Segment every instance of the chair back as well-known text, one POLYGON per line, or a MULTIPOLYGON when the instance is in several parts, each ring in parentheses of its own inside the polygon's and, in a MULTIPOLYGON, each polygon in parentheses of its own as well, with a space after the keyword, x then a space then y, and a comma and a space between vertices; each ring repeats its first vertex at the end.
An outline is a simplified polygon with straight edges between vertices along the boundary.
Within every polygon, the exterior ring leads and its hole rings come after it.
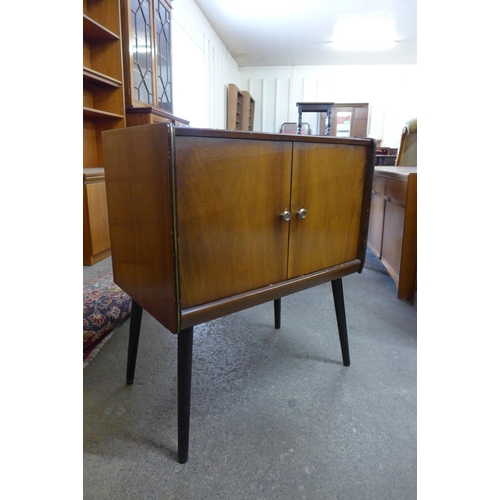
MULTIPOLYGON (((297 134, 297 123, 295 122, 287 122, 283 123, 280 129, 280 133, 289 134, 297 134)), ((302 124, 301 131, 301 135, 311 135, 311 131, 310 126, 308 123, 303 122, 302 124)))
POLYGON ((417 166, 417 118, 412 119, 407 121, 402 131, 401 141, 397 156, 395 166, 417 166))

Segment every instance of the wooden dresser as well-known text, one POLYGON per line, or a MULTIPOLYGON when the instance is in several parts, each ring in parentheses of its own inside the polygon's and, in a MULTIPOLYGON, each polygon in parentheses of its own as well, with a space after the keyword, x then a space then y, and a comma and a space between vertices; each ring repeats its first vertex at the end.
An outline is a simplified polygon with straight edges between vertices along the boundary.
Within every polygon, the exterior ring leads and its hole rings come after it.
POLYGON ((380 260, 396 283, 398 299, 413 300, 416 289, 417 269, 417 167, 376 167, 373 180, 372 203, 368 239, 368 246, 380 260))

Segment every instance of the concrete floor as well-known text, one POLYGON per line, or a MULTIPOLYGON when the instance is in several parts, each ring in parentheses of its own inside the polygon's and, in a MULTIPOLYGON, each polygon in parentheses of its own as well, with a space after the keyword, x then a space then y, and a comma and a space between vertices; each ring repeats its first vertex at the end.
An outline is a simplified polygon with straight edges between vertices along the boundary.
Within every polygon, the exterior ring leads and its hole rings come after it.
MULTIPOLYGON (((282 329, 274 330, 272 302, 195 327, 194 333, 190 455, 187 464, 177 464, 176 337, 144 312, 135 383, 132 387, 125 384, 128 319, 113 335, 84 372, 84 459, 84 499, 135 499, 320 500, 409 500, 417 497, 417 308, 396 298, 396 285, 369 251, 364 271, 343 279, 352 366, 343 368, 330 283, 282 299, 282 329)), ((84 268, 84 280, 112 268, 110 258, 90 268, 84 268)))

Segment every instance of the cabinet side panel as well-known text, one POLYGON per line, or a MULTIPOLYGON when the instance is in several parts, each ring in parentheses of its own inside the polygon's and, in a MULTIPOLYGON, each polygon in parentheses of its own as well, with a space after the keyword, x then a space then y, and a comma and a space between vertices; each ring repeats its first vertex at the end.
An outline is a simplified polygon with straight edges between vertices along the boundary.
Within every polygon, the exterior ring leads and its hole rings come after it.
POLYGON ((372 199, 370 217, 368 237, 368 245, 377 258, 380 258, 381 254, 384 217, 385 199, 373 192, 372 199))
POLYGON ((175 206, 170 142, 171 138, 171 125, 167 123, 103 132, 103 146, 114 279, 119 286, 172 333, 177 333, 180 322, 175 237, 175 206))
POLYGON ((287 277, 292 278, 351 261, 357 258, 361 227, 367 146, 295 143, 293 157, 292 190, 292 214, 290 240, 289 273, 287 277), (308 214, 303 220, 297 215, 300 209, 305 209, 308 214))
POLYGON ((106 190, 104 182, 85 185, 88 210, 88 217, 90 237, 90 245, 92 256, 110 248, 110 242, 108 224, 108 218, 106 200, 106 190))
POLYGON ((402 246, 400 277, 398 289, 398 298, 408 299, 412 298, 416 288, 417 272, 417 173, 408 175, 407 190, 407 195, 405 211, 404 232, 402 246))
POLYGON ((282 221, 280 214, 290 206, 291 143, 287 142, 177 136, 176 141, 176 153, 178 196, 179 244, 182 309, 213 301, 285 280, 289 223, 282 221))

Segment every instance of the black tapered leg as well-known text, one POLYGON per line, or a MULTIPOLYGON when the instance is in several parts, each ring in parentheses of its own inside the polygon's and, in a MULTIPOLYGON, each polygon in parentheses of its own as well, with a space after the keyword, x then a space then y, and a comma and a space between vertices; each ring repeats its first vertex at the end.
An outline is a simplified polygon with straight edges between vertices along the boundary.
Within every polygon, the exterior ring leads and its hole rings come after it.
POLYGON ((342 282, 341 278, 332 281, 332 288, 337 320, 343 363, 344 366, 350 366, 350 360, 348 340, 346 317, 342 282))
POLYGON ((274 300, 274 315, 275 329, 280 329, 281 325, 281 298, 279 298, 274 300))
POLYGON ((127 363, 126 383, 129 385, 133 384, 135 375, 135 371, 139 340, 143 308, 138 303, 133 300, 132 303, 129 336, 128 354, 127 363))
POLYGON ((189 439, 190 413, 191 391, 192 358, 193 336, 193 326, 181 331, 178 335, 178 462, 182 464, 188 461, 189 439))

